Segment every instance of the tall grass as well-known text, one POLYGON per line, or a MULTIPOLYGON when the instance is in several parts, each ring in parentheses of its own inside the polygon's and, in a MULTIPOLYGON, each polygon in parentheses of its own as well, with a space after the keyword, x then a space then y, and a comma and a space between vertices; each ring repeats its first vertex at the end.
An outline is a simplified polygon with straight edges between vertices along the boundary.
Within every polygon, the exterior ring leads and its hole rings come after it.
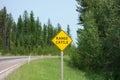
MULTIPOLYGON (((60 59, 58 58, 56 59, 45 59, 33 61, 28 65, 29 64, 26 64, 18 69, 8 76, 5 80, 60 80, 60 59)), ((68 59, 64 59, 64 80, 105 80, 103 79, 105 78, 98 75, 92 73, 90 74, 86 73, 88 72, 81 71, 71 66, 70 67, 69 61, 68 59)))

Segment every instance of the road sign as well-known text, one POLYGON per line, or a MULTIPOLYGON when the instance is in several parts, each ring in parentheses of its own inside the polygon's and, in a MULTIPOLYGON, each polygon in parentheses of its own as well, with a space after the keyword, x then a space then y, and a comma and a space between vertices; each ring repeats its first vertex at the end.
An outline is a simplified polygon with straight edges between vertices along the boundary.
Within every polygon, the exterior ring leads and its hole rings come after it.
POLYGON ((52 40, 52 41, 61 51, 61 80, 63 80, 63 71, 64 73, 63 69, 64 71, 63 66, 63 53, 64 55, 63 51, 72 41, 72 40, 62 29, 52 40))
POLYGON ((52 41, 62 52, 72 41, 71 37, 69 37, 62 29, 52 40, 52 41))

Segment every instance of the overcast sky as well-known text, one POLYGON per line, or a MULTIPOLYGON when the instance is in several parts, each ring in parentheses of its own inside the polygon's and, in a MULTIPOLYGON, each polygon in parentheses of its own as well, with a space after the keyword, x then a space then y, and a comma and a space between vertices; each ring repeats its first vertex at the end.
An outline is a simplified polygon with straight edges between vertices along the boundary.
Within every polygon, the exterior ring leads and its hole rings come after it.
POLYGON ((36 17, 38 16, 42 24, 47 23, 48 19, 50 19, 54 27, 56 27, 58 22, 59 23, 60 23, 62 27, 62 29, 66 31, 68 23, 70 25, 71 33, 72 38, 75 43, 76 41, 77 36, 76 32, 77 28, 81 27, 77 25, 78 21, 78 13, 76 11, 76 6, 77 4, 75 0, 0 0, 0 9, 1 9, 5 6, 6 6, 8 13, 12 13, 12 15, 15 21, 17 22, 17 20, 20 14, 21 16, 25 10, 27 10, 29 14, 31 10, 34 12, 34 16, 36 17))

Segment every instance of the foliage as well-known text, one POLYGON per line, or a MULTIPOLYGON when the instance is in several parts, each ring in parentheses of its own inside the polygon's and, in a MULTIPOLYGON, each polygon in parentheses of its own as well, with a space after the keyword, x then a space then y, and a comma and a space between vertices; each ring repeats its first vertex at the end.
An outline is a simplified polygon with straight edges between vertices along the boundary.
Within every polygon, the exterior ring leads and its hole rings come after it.
POLYGON ((0 49, 4 50, 2 51, 4 52, 8 52, 10 49, 10 31, 12 26, 13 20, 12 15, 11 14, 7 14, 7 11, 5 6, 4 8, 0 10, 0 36, 1 34, 0 39, 0 49))
POLYGON ((119 10, 120 5, 119 0, 76 0, 78 4, 77 9, 77 10, 79 13, 79 24, 82 24, 84 28, 82 29, 78 29, 77 34, 78 34, 77 43, 78 45, 76 54, 72 56, 72 61, 77 67, 82 68, 86 68, 92 70, 96 72, 100 72, 98 71, 104 72, 105 75, 106 73, 107 79, 114 80, 119 80, 120 78, 120 72, 119 74, 120 68, 119 62, 120 60, 120 27, 120 8, 119 10), (77 58, 74 58, 75 57, 77 58))
MULTIPOLYGON (((7 13, 6 7, 5 7, 1 10, 0 11, 0 35, 3 35, 1 36, 0 37, 0 52, 1 50, 4 56, 6 53, 10 53, 14 55, 26 55, 30 54, 37 55, 57 54, 58 52, 58 51, 53 45, 51 41, 51 40, 61 29, 61 25, 58 23, 56 28, 53 26, 50 20, 51 19, 48 19, 48 23, 43 25, 41 23, 39 20, 39 17, 35 18, 34 15, 33 11, 30 12, 30 14, 25 10, 23 14, 18 17, 18 21, 16 22, 13 21, 12 15, 7 13)), ((70 33, 70 28, 68 28, 69 30, 69 35, 70 33)))

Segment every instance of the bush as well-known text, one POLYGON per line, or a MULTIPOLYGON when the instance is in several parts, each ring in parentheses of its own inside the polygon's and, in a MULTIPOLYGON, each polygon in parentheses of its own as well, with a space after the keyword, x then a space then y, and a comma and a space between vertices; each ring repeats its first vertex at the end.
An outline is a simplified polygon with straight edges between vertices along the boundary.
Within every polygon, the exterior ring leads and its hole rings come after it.
POLYGON ((20 47, 14 47, 11 52, 12 52, 13 55, 27 55, 29 51, 29 49, 28 48, 24 48, 19 46, 20 47))
POLYGON ((44 47, 38 46, 38 47, 33 49, 32 54, 33 55, 50 55, 48 54, 53 55, 59 55, 60 53, 59 54, 60 51, 56 48, 58 47, 52 46, 48 46, 44 47))

